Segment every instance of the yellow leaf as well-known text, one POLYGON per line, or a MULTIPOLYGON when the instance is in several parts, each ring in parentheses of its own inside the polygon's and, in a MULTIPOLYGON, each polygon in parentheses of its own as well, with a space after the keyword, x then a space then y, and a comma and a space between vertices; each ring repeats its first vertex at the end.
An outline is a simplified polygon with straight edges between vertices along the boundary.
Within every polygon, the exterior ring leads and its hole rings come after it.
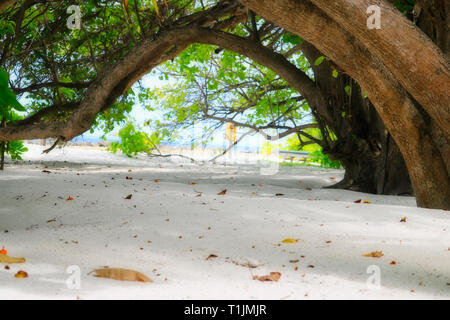
POLYGON ((122 0, 122 2, 128 14, 128 0, 122 0))
POLYGON ((154 8, 155 8, 156 15, 159 17, 159 8, 157 2, 157 0, 152 0, 154 8))
POLYGON ((15 278, 28 278, 28 276, 27 272, 20 270, 22 271, 18 271, 15 275, 15 278))
POLYGON ((362 255, 365 257, 368 257, 379 258, 385 255, 381 252, 383 251, 376 251, 366 254, 362 255))
POLYGON ((286 243, 297 243, 298 241, 298 239, 294 239, 289 238, 285 239, 281 242, 286 243))
POLYGON ((8 264, 17 263, 25 263, 26 261, 26 259, 24 258, 10 257, 6 255, 2 254, 0 256, 0 263, 10 263, 8 264))
POLYGON ((105 278, 123 281, 128 281, 149 282, 153 282, 152 280, 145 275, 136 271, 126 269, 116 268, 106 268, 102 269, 94 270, 96 278, 97 277, 105 278))

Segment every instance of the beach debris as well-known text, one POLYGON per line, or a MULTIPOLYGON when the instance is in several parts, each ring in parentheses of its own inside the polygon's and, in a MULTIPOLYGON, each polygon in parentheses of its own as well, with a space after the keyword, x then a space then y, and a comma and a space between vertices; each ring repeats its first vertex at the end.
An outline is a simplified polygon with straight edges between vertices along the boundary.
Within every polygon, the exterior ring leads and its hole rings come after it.
POLYGON ((253 276, 253 280, 257 280, 263 282, 278 282, 281 277, 281 273, 279 272, 270 272, 270 275, 258 276, 257 275, 253 276))
POLYGON ((17 272, 14 277, 17 278, 28 278, 28 273, 22 270, 21 270, 17 272))
POLYGON ((287 238, 283 240, 282 239, 282 243, 296 243, 300 240, 296 239, 287 238))
POLYGON ((364 257, 380 258, 384 255, 382 251, 375 251, 367 254, 363 254, 364 257))
POLYGON ((95 273, 95 277, 105 278, 122 281, 126 281, 149 282, 154 282, 145 275, 139 272, 133 270, 118 268, 105 268, 103 269, 98 269, 91 272, 91 273, 95 273))

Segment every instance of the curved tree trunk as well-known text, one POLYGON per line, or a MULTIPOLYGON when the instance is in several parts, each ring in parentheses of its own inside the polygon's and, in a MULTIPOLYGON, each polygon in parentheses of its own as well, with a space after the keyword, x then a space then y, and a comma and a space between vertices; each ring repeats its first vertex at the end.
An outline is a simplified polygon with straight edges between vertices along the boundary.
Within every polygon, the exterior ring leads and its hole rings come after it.
POLYGON ((331 61, 326 61, 317 66, 313 62, 323 54, 309 43, 303 43, 302 51, 310 62, 314 71, 316 82, 327 102, 326 109, 328 113, 328 117, 332 119, 332 123, 326 123, 333 131, 337 137, 337 141, 330 144, 329 148, 324 148, 324 152, 332 158, 341 162, 345 169, 345 179, 330 187, 377 194, 385 194, 404 195, 414 193, 403 157, 396 144, 391 137, 375 109, 368 99, 363 97, 360 87, 351 78, 344 74, 339 74, 336 78, 331 76, 331 71, 338 67, 331 61), (351 88, 350 95, 346 90, 347 85, 351 88))
POLYGON ((392 4, 385 0, 377 1, 376 5, 381 9, 381 29, 369 30, 367 26, 367 9, 374 4, 374 0, 310 0, 344 28, 358 39, 389 68, 402 85, 427 112, 436 122, 450 141, 450 63, 439 48, 415 25, 404 17, 392 4))
POLYGON ((275 21, 281 26, 302 37, 328 56, 360 84, 363 91, 368 95, 403 154, 414 189, 418 205, 422 207, 446 209, 450 207, 450 179, 442 156, 431 134, 429 125, 424 118, 421 112, 390 70, 360 42, 351 34, 342 29, 339 25, 314 6, 305 1, 283 0, 278 0, 275 6, 271 0, 239 0, 254 11, 271 21, 275 21))

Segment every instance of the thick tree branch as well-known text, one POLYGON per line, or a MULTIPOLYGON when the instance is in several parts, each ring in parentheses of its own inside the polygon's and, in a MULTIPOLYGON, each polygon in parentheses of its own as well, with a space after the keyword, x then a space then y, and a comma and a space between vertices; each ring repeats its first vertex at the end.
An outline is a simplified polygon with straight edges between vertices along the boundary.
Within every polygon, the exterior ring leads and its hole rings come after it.
POLYGON ((366 10, 374 4, 374 0, 309 0, 334 19, 358 39, 386 65, 404 87, 421 105, 437 123, 446 134, 450 142, 450 62, 440 49, 415 25, 401 14, 392 4, 385 0, 377 1, 376 5, 381 8, 381 29, 369 30, 367 26, 367 17, 366 10))
POLYGON ((405 160, 416 193, 419 206, 435 208, 450 208, 450 177, 442 174, 447 172, 445 163, 433 139, 427 132, 427 126, 422 115, 396 78, 388 68, 350 33, 346 31, 337 23, 308 1, 280 0, 274 5, 272 0, 238 0, 242 3, 268 20, 275 21, 281 26, 305 39, 330 58, 360 84, 362 90, 366 93, 377 110, 400 149, 405 160))

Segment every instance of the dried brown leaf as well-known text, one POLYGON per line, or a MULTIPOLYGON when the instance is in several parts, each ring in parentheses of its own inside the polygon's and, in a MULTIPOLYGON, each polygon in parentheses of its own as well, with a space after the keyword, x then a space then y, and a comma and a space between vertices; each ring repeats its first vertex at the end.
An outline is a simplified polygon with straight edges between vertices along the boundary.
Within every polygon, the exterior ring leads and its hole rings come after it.
POLYGON ((96 277, 106 278, 115 280, 126 281, 150 282, 154 282, 145 275, 139 272, 133 270, 118 268, 105 268, 103 269, 98 269, 93 271, 96 277))
POLYGON ((266 281, 273 282, 278 282, 281 277, 281 273, 279 272, 270 272, 270 274, 269 275, 261 276, 253 276, 253 280, 259 280, 257 281, 268 282, 266 281))
POLYGON ((28 276, 27 272, 21 270, 19 271, 15 274, 15 278, 28 278, 28 276))
POLYGON ((26 259, 25 258, 11 257, 8 256, 3 254, 0 254, 0 263, 7 263, 11 264, 16 263, 25 263, 26 261, 26 259))
POLYGON ((366 254, 362 255, 365 257, 367 257, 380 258, 385 255, 381 252, 383 251, 376 251, 366 254))

